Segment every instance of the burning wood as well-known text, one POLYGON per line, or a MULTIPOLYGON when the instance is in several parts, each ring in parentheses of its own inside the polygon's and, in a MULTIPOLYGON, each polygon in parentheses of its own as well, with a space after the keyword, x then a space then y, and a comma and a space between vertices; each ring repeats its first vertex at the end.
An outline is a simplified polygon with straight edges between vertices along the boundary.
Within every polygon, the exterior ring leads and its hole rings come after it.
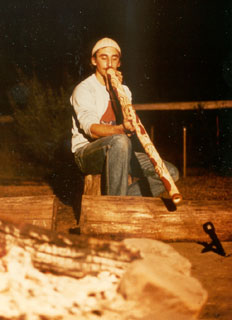
POLYGON ((154 240, 144 239, 130 239, 120 242, 110 241, 80 236, 73 237, 52 233, 46 230, 26 225, 19 226, 0 221, 0 243, 1 247, 0 274, 0 319, 27 319, 31 320, 48 319, 87 319, 94 320, 100 318, 104 320, 118 319, 122 320, 131 319, 159 319, 161 315, 163 320, 167 320, 174 317, 186 320, 195 319, 207 299, 207 294, 199 282, 190 275, 191 264, 168 245, 154 240))

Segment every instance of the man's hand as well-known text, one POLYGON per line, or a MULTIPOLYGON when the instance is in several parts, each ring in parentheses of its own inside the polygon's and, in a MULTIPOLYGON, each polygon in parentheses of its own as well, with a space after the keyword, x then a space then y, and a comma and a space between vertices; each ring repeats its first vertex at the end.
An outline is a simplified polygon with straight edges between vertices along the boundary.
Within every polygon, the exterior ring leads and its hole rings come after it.
MULTIPOLYGON (((120 83, 122 84, 123 79, 123 75, 122 75, 121 71, 117 70, 115 70, 115 73, 120 83)), ((107 75, 107 73, 106 71, 105 78, 105 82, 107 91, 110 91, 110 86, 107 75)))
POLYGON ((122 84, 123 80, 123 76, 121 72, 122 71, 116 70, 115 74, 116 74, 117 77, 121 84, 122 84))
POLYGON ((131 122, 132 121, 130 121, 126 119, 123 120, 123 125, 125 133, 129 136, 130 136, 135 133, 135 129, 131 122))

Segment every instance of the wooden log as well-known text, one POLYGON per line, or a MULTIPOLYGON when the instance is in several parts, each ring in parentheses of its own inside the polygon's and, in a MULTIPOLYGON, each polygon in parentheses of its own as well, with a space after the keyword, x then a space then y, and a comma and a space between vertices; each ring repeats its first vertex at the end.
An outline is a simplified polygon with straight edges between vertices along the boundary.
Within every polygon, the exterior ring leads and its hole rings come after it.
POLYGON ((90 175, 86 175, 84 179, 84 190, 83 194, 88 195, 101 195, 101 176, 100 174, 94 175, 88 174, 90 175))
POLYGON ((57 198, 53 195, 45 195, 41 196, 28 196, 6 197, 0 198, 0 217, 9 221, 16 222, 22 222, 42 227, 46 229, 54 230, 57 211, 57 198))
POLYGON ((8 253, 12 247, 18 246, 30 253, 33 265, 37 268, 42 271, 75 277, 78 278, 83 277, 89 274, 93 275, 103 271, 108 271, 120 275, 124 272, 130 262, 141 258, 139 249, 128 248, 125 244, 119 242, 103 240, 84 236, 73 236, 54 232, 35 226, 22 223, 14 224, 4 221, 1 217, 0 222, 0 257, 8 253))
POLYGON ((82 202, 80 224, 81 234, 91 235, 112 236, 117 238, 134 237, 145 237, 165 241, 209 241, 210 237, 203 229, 203 225, 208 222, 213 223, 219 240, 224 241, 232 241, 232 201, 192 201, 184 200, 177 208, 167 199, 135 197, 97 196, 82 196, 82 202))
MULTIPOLYGON (((101 174, 92 175, 90 174, 88 175, 86 175, 84 179, 84 189, 83 194, 86 195, 98 195, 98 196, 102 195, 101 177, 101 174)), ((128 176, 128 184, 129 186, 132 182, 132 178, 129 174, 128 176)))

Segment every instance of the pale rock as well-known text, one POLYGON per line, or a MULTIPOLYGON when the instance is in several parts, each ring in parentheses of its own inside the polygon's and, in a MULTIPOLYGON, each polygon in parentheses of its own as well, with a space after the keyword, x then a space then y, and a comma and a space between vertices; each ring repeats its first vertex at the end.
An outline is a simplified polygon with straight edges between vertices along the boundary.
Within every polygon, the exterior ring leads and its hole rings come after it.
POLYGON ((126 239, 123 241, 128 248, 139 249, 141 257, 146 258, 152 256, 159 257, 159 261, 163 260, 165 264, 166 264, 173 268, 177 271, 186 275, 191 275, 191 269, 192 265, 191 265, 190 261, 181 255, 169 245, 163 242, 156 240, 144 238, 145 239, 132 238, 130 239, 126 239))
POLYGON ((129 267, 123 277, 118 288, 118 292, 121 293, 126 300, 137 302, 137 308, 143 309, 143 319, 158 319, 167 320, 172 319, 181 320, 196 319, 207 299, 207 293, 203 288, 199 281, 190 275, 191 265, 189 261, 180 255, 169 245, 158 241, 147 239, 128 239, 123 242, 129 246, 133 246, 141 251, 142 260, 134 261, 129 267))

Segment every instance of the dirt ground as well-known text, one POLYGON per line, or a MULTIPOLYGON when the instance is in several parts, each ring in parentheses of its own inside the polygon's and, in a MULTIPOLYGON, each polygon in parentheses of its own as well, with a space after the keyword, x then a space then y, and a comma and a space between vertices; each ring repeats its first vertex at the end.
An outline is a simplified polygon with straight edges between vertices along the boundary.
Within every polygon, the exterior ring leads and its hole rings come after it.
MULTIPOLYGON (((232 242, 225 242, 221 243, 227 256, 223 256, 211 251, 202 253, 202 245, 192 242, 177 242, 171 244, 176 250, 191 261, 192 265, 192 275, 199 279, 202 284, 207 291, 209 296, 206 304, 198 319, 211 320, 215 319, 228 320, 232 320, 232 242)), ((184 199, 189 200, 228 200, 232 199, 232 177, 225 177, 205 171, 196 171, 192 170, 184 179, 183 177, 178 181, 177 185, 184 199)), ((0 197, 25 195, 34 195, 53 194, 54 192, 52 187, 46 183, 41 181, 3 181, 0 184, 0 197)), ((71 201, 66 201, 58 200, 58 211, 56 225, 57 232, 69 233, 77 228, 77 223, 71 201)))

